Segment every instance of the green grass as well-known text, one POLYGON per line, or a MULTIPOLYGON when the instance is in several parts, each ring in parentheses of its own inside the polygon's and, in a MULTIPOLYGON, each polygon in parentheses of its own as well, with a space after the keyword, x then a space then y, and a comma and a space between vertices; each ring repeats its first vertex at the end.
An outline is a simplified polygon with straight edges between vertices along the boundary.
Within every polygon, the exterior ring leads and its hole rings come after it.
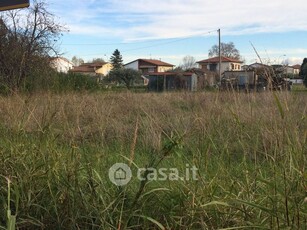
POLYGON ((3 208, 0 209, 0 229, 6 229, 8 224, 8 210, 16 216, 16 229, 307 229, 307 205, 304 201, 307 196, 307 166, 307 129, 306 106, 307 95, 289 92, 252 94, 222 93, 164 93, 158 94, 125 92, 127 93, 68 93, 60 95, 46 93, 29 95, 5 97, 0 98, 0 200, 3 208), (153 166, 157 168, 178 168, 180 173, 185 173, 186 164, 195 165, 198 169, 198 181, 150 181, 141 182, 134 176, 129 184, 124 187, 117 187, 108 180, 108 168, 118 162, 129 163, 135 176, 137 167, 153 166), (9 190, 7 178, 11 181, 9 190))
POLYGON ((307 92, 307 87, 306 87, 302 84, 298 84, 300 85, 293 85, 292 87, 292 91, 295 92, 307 92))

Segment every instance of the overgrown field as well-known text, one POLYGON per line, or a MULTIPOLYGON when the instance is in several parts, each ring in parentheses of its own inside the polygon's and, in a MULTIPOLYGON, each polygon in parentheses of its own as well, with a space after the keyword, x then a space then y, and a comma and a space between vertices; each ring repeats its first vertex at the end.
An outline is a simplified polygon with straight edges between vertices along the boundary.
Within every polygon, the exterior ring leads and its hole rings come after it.
POLYGON ((16 226, 20 229, 307 229, 307 94, 286 92, 253 94, 221 93, 172 93, 166 94, 134 93, 97 93, 48 94, 18 95, 0 98, 0 225, 0 229, 7 229, 7 211, 11 209, 12 219, 16 214, 16 226), (197 180, 139 181, 135 176, 138 167, 177 168, 183 175, 188 165, 198 167, 197 180), (110 182, 108 175, 109 168, 115 163, 125 163, 131 166, 133 177, 129 184, 123 187, 118 187, 110 182))

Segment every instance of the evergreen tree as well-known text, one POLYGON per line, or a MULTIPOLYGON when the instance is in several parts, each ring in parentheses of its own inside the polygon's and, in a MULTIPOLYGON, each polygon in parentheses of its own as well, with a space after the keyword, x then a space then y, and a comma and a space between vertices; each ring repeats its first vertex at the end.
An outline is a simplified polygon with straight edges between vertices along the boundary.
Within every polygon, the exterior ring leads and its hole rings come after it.
POLYGON ((123 67, 123 64, 122 55, 121 55, 119 50, 117 48, 113 53, 110 59, 111 64, 113 65, 113 69, 119 69, 123 67))
POLYGON ((307 58, 304 58, 303 62, 301 66, 300 73, 299 72, 300 77, 304 80, 304 84, 307 88, 307 58))

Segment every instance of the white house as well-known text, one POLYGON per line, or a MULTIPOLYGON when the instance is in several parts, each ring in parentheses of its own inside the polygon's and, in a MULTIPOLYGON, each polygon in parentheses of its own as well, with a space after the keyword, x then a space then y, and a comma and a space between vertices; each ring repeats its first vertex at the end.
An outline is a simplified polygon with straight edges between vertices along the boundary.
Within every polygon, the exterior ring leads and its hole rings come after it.
POLYGON ((58 72, 66 73, 74 67, 73 63, 71 62, 67 59, 63 57, 55 57, 50 59, 50 66, 56 70, 58 72))
POLYGON ((291 66, 293 70, 293 74, 298 75, 300 73, 301 65, 298 64, 296 65, 291 66))
MULTIPOLYGON (((225 57, 221 57, 221 73, 225 72, 226 71, 237 71, 241 70, 241 67, 243 62, 239 60, 231 58, 225 57)), ((203 70, 207 70, 211 71, 218 72, 220 67, 219 66, 219 57, 214 57, 212 58, 211 58, 203 60, 196 62, 199 64, 199 68, 203 70)))
POLYGON ((158 60, 150 59, 138 59, 129 63, 125 64, 125 68, 128 68, 136 70, 140 70, 143 74, 152 73, 165 72, 173 69, 174 65, 158 60))

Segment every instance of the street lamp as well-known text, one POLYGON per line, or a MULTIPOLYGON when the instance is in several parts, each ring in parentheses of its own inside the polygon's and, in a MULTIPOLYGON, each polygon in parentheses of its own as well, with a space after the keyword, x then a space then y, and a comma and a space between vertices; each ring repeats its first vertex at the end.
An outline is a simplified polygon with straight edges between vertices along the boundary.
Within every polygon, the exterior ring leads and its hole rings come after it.
POLYGON ((278 58, 277 64, 280 64, 279 60, 281 56, 282 57, 286 57, 286 55, 284 53, 282 56, 281 54, 278 58))

